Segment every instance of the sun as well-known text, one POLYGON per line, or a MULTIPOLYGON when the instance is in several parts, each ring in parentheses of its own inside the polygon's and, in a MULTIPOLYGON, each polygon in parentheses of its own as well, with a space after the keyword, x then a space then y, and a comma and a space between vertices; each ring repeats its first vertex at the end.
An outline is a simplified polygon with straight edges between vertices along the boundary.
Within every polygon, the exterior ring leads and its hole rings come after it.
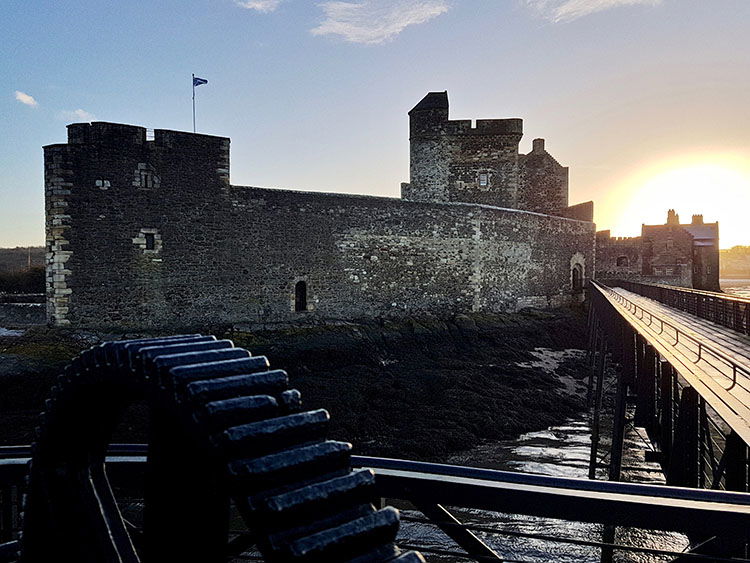
POLYGON ((750 159, 742 155, 695 155, 662 161, 643 167, 614 189, 602 204, 601 225, 611 225, 612 234, 616 236, 633 236, 639 234, 641 224, 664 224, 668 209, 675 209, 680 215, 681 223, 689 223, 693 214, 702 214, 706 222, 720 221, 720 248, 729 248, 736 245, 750 245, 750 159))

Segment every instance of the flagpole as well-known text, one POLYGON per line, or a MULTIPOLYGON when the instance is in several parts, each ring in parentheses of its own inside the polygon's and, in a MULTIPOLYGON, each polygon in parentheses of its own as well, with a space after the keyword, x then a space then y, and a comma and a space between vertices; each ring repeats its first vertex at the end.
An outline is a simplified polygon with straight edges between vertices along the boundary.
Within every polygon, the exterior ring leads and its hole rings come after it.
POLYGON ((196 130, 195 109, 195 76, 196 75, 192 74, 192 103, 193 125, 193 131, 195 134, 196 130))

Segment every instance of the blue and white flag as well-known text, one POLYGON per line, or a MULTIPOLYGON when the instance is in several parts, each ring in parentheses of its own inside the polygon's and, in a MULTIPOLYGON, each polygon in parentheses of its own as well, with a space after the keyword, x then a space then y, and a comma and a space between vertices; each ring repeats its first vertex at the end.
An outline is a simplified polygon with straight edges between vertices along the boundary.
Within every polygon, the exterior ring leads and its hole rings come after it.
POLYGON ((209 80, 193 76, 193 86, 197 86, 205 84, 207 84, 209 80))

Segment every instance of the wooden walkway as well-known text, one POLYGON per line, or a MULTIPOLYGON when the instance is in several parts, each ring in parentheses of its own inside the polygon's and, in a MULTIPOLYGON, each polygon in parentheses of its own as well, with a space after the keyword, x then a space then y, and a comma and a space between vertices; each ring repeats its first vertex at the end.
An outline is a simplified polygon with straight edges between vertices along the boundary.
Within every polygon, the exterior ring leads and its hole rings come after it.
POLYGON ((750 444, 750 338, 732 330, 621 288, 606 288, 607 297, 633 327, 637 329, 699 394, 727 425, 743 439, 746 444, 750 444))

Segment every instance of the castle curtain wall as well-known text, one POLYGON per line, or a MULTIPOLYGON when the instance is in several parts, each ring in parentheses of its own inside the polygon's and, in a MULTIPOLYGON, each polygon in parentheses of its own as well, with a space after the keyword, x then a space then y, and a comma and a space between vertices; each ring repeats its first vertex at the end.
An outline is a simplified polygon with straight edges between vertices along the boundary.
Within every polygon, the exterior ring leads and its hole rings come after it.
POLYGON ((578 264, 588 278, 593 270, 594 228, 593 223, 473 204, 417 202, 396 199, 230 186, 228 182, 228 139, 156 130, 154 140, 147 140, 143 128, 97 123, 71 126, 68 144, 45 147, 47 175, 48 298, 50 319, 54 324, 96 328, 136 329, 141 328, 173 329, 228 324, 253 324, 414 315, 512 311, 528 306, 559 306, 577 299, 571 284, 571 269, 578 264), (301 290, 305 293, 304 310, 299 312, 301 290))

